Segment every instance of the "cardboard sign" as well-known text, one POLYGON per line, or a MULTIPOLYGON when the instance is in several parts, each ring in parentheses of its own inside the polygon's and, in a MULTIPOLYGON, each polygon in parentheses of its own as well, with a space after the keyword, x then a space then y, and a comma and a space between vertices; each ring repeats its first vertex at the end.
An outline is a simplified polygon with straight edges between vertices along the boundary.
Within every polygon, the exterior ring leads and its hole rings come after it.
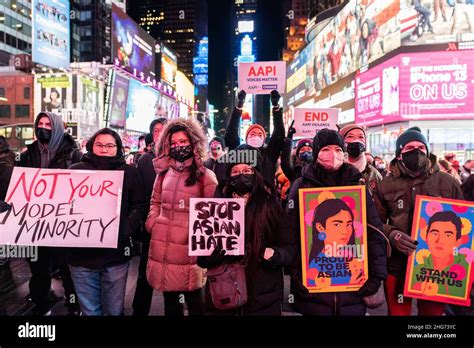
POLYGON ((244 222, 245 214, 245 206, 244 199, 190 198, 189 231, 189 256, 209 256, 217 245, 226 251, 226 255, 244 255, 245 249, 245 226, 244 222))
POLYGON ((294 118, 295 122, 294 127, 297 130, 294 136, 306 138, 313 138, 320 129, 328 128, 337 131, 337 126, 339 111, 337 108, 294 108, 294 118))
POLYGON ((123 171, 101 171, 44 169, 15 167, 12 176, 5 201, 12 205, 12 209, 0 215, 0 244, 39 246, 67 247, 117 248, 123 181, 123 171))
POLYGON ((285 92, 286 74, 286 61, 274 61, 272 62, 263 62, 243 63, 239 63, 238 68, 238 82, 239 88, 249 94, 270 94, 272 90, 276 90, 281 94, 285 92))
POLYGON ((302 273, 303 285, 312 293, 341 292, 358 291, 368 278, 366 215, 366 205, 365 186, 348 186, 346 187, 335 187, 300 189, 299 196, 301 239, 302 273))
POLYGON ((474 223, 474 203, 464 201, 424 196, 417 196, 415 207, 414 219, 411 237, 419 242, 416 251, 411 254, 408 260, 404 292, 404 296, 464 306, 470 306, 470 295, 473 272, 472 265, 474 258, 474 241, 472 227, 474 223))

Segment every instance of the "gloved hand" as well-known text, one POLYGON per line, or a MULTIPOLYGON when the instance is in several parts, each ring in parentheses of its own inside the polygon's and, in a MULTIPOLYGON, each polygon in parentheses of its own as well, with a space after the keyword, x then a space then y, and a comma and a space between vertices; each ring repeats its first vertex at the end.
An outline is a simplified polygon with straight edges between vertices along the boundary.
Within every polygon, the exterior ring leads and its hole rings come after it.
POLYGON ((409 255, 414 251, 416 250, 418 242, 412 239, 411 237, 404 233, 398 230, 395 230, 390 233, 389 238, 391 245, 401 252, 407 255, 409 255))
POLYGON ((369 278, 362 287, 358 290, 357 294, 362 297, 370 296, 376 294, 381 285, 382 280, 380 278, 374 277, 370 277, 369 275, 369 278))
POLYGON ((212 268, 221 265, 224 261, 226 251, 221 248, 223 247, 217 246, 216 247, 213 251, 210 256, 207 257, 207 260, 208 268, 212 268))
POLYGON ((7 211, 11 209, 12 207, 11 205, 2 200, 0 200, 0 213, 6 212, 7 211))
POLYGON ((277 90, 273 90, 270 95, 271 99, 271 102, 274 107, 279 106, 278 102, 279 102, 280 97, 281 97, 278 91, 277 90))
POLYGON ((242 108, 244 104, 246 96, 246 92, 243 90, 241 90, 238 94, 238 105, 237 103, 238 108, 242 108))
POLYGON ((287 138, 292 139, 294 134, 296 133, 296 129, 293 127, 294 123, 294 121, 293 121, 290 126, 288 130, 287 137, 287 138))

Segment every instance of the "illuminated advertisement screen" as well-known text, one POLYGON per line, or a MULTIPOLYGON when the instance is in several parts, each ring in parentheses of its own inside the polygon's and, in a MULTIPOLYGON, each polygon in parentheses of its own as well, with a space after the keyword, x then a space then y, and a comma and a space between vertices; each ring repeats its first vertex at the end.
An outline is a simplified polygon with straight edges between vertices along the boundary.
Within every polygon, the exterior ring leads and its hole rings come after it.
POLYGON ((169 84, 174 86, 176 78, 177 66, 177 58, 169 49, 162 45, 161 50, 161 80, 169 84))
POLYGON ((238 31, 241 33, 252 33, 254 30, 254 21, 252 20, 248 21, 239 21, 238 24, 238 31))
POLYGON ((464 50, 466 51, 450 51, 411 53, 400 54, 356 76, 356 123, 369 125, 377 125, 406 120, 465 119, 474 119, 474 63, 472 58, 474 51, 464 50))
POLYGON ((143 84, 135 79, 131 79, 130 81, 128 93, 128 99, 126 115, 126 126, 127 130, 130 130, 147 133, 149 130, 149 124, 154 119, 159 107, 160 96, 159 92, 143 84))
POLYGON ((403 119, 474 119, 474 69, 473 50, 459 51, 400 54, 400 111, 403 119))
POLYGON ((111 85, 111 98, 109 108, 109 123, 110 127, 119 128, 125 128, 126 122, 126 116, 128 97, 128 92, 130 80, 128 78, 116 73, 114 75, 114 79, 111 85))
POLYGON ((112 8, 112 60, 132 73, 136 71, 136 75, 143 77, 143 79, 153 78, 155 75, 155 56, 154 52, 155 48, 155 40, 141 28, 117 6, 113 3, 112 8))
POLYGON ((54 68, 69 68, 70 64, 70 24, 69 15, 70 9, 68 0, 33 0, 32 13, 32 58, 34 62, 54 68))
POLYGON ((474 3, 471 1, 444 0, 440 1, 422 0, 416 6, 412 0, 400 0, 400 9, 399 18, 401 26, 401 39, 402 45, 412 46, 415 45, 431 45, 454 42, 469 42, 474 43, 474 25, 473 27, 474 3))

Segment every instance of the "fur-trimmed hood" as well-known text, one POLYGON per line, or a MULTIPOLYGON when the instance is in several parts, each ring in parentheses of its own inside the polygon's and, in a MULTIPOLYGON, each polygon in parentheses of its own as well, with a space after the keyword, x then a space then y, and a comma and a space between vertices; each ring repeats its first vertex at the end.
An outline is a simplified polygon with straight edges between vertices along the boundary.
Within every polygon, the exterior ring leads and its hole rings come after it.
POLYGON ((165 126, 155 146, 155 151, 157 156, 153 161, 154 168, 157 174, 167 170, 171 165, 175 165, 175 161, 169 155, 170 150, 171 136, 170 130, 175 126, 181 126, 185 128, 193 147, 194 154, 193 159, 197 166, 198 176, 202 175, 204 173, 205 169, 203 162, 207 159, 207 138, 200 124, 196 121, 192 119, 183 119, 179 118, 168 122, 165 126))

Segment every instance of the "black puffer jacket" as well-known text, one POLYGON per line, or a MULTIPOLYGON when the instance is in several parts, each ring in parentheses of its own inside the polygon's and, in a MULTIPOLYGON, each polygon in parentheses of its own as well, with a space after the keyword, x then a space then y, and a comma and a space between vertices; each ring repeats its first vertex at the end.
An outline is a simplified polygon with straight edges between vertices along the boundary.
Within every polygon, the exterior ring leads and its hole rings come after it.
MULTIPOLYGON (((268 144, 258 149, 258 165, 265 180, 266 184, 274 186, 274 179, 276 170, 277 162, 282 150, 285 136, 285 131, 283 121, 282 108, 273 108, 273 117, 274 129, 269 141, 268 144)), ((226 130, 225 139, 225 143, 231 151, 240 146, 240 139, 239 134, 242 111, 234 107, 229 124, 226 130)))
POLYGON ((0 165, 0 200, 5 200, 6 195, 11 178, 12 173, 13 171, 13 167, 11 166, 0 165))
POLYGON ((124 178, 122 195, 118 245, 117 249, 105 248, 70 248, 68 261, 71 265, 80 266, 92 269, 99 269, 108 266, 124 263, 130 259, 130 252, 125 252, 127 247, 131 250, 131 240, 132 235, 138 233, 141 225, 146 213, 146 204, 143 183, 140 177, 137 169, 126 164, 123 157, 115 158, 111 158, 106 164, 99 158, 105 158, 89 154, 85 154, 82 158, 80 163, 71 166, 69 169, 78 170, 111 170, 124 171, 124 178))
MULTIPOLYGON (((249 259, 246 269, 246 273, 248 300, 246 304, 237 312, 244 315, 278 315, 281 310, 281 306, 283 299, 283 267, 289 266, 292 262, 296 252, 296 248, 292 245, 290 235, 288 232, 288 222, 282 211, 280 206, 275 197, 273 197, 267 194, 266 204, 275 207, 271 210, 275 212, 281 211, 274 215, 278 217, 273 221, 268 221, 268 231, 271 231, 271 235, 267 237, 263 236, 261 255, 258 261, 253 259, 249 259), (263 260, 263 252, 266 247, 274 249, 274 256, 268 260, 263 260), (277 308, 276 312, 267 312, 268 308, 277 308)), ((219 265, 209 263, 209 257, 198 257, 198 265, 203 268, 215 267, 219 265)), ((224 263, 241 262, 243 257, 238 257, 228 256, 224 258, 224 263)), ((220 190, 216 190, 215 198, 224 198, 225 196, 220 190)), ((223 311, 218 311, 211 306, 210 313, 217 314, 222 314, 223 311)), ((210 305, 210 297, 207 285, 206 292, 207 304, 210 305)), ((250 212, 246 208, 245 218, 248 222, 250 212)), ((248 244, 245 250, 249 250, 248 244)), ((250 242, 246 238, 246 243, 250 242)))
MULTIPOLYGON (((64 133, 63 140, 59 146, 54 156, 51 160, 48 168, 53 169, 65 169, 81 160, 82 154, 75 141, 69 133, 64 133)), ((40 147, 37 140, 27 146, 27 150, 20 155, 20 162, 16 165, 23 167, 41 168, 41 158, 40 147)))
MULTIPOLYGON (((365 313, 365 306, 361 297, 355 292, 324 293, 310 294, 307 290, 302 281, 301 249, 300 228, 299 189, 310 188, 361 185, 361 173, 350 164, 344 163, 337 172, 326 172, 324 168, 317 164, 308 165, 303 168, 302 177, 296 180, 291 190, 287 207, 290 225, 290 231, 298 251, 291 268, 292 286, 292 292, 295 296, 296 307, 305 315, 360 315, 365 313)), ((386 262, 386 241, 382 234, 368 227, 368 245, 369 277, 376 277, 382 280, 387 277, 386 262)), ((367 222, 382 231, 383 227, 369 192, 366 187, 366 199, 367 222)))

